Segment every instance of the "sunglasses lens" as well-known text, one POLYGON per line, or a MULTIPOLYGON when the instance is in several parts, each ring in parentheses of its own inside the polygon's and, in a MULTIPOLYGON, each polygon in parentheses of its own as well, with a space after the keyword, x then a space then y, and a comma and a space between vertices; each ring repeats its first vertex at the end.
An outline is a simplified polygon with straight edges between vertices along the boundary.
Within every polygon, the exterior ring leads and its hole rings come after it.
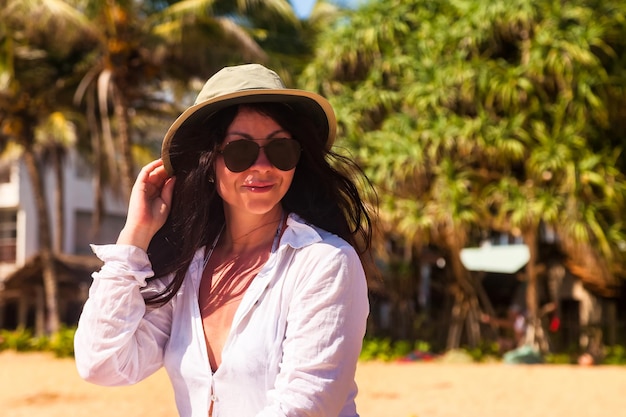
MULTIPOLYGON (((250 140, 237 140, 227 144, 221 152, 226 166, 229 170, 236 173, 245 171, 253 165, 259 156, 260 147, 257 143, 250 140)), ((296 140, 290 139, 282 138, 273 140, 263 147, 266 155, 271 164, 280 170, 285 171, 293 169, 297 164, 299 160, 301 152, 300 144, 296 140)))
POLYGON ((233 172, 242 172, 252 166, 257 159, 259 154, 259 146, 255 142, 248 140, 239 140, 228 143, 223 149, 222 153, 226 167, 233 172))
POLYGON ((264 147, 267 157, 272 164, 273 165, 280 170, 284 171, 288 171, 294 168, 297 164, 299 160, 301 152, 300 144, 295 139, 277 139, 272 141, 264 147))

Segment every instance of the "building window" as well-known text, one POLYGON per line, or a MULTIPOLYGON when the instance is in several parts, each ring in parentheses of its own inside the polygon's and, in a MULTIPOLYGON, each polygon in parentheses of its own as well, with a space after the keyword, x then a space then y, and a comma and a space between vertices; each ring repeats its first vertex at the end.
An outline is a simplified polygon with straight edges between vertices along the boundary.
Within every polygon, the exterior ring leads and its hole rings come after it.
POLYGON ((13 209, 2 209, 0 212, 0 263, 15 263, 16 259, 17 228, 17 210, 13 209))
POLYGON ((109 214, 105 214, 101 224, 97 231, 93 231, 92 218, 92 212, 78 211, 75 214, 75 243, 74 254, 92 254, 90 247, 90 243, 97 244, 108 244, 115 243, 119 234, 125 222, 125 216, 109 214))

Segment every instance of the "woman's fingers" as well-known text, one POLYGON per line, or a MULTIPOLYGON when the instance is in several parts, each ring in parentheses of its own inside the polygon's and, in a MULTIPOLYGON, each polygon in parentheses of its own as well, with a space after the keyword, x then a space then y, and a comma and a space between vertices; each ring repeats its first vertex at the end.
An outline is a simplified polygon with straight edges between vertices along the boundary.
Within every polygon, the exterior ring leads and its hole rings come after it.
POLYGON ((146 248, 153 236, 162 226, 165 222, 170 210, 175 180, 168 175, 160 159, 149 163, 142 168, 133 187, 129 204, 128 214, 124 228, 118 239, 118 243, 126 243, 141 247, 146 248))
POLYGON ((168 212, 171 205, 172 198, 175 182, 175 177, 171 177, 166 180, 161 193, 161 197, 164 203, 168 208, 168 212))
POLYGON ((147 195, 151 197, 158 196, 161 194, 161 190, 169 177, 165 169, 161 160, 160 159, 150 163, 143 167, 136 181, 137 188, 142 191, 147 195))

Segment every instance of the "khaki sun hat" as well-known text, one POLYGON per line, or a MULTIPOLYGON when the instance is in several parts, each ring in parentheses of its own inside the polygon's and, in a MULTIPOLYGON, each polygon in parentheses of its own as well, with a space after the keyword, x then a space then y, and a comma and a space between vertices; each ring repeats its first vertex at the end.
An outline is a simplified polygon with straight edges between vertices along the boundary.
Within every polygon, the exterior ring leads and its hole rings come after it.
POLYGON ((236 66, 226 67, 214 74, 205 84, 198 95, 194 104, 183 112, 174 122, 167 131, 162 144, 161 156, 165 168, 170 175, 176 173, 170 158, 170 149, 172 143, 185 140, 184 134, 176 135, 181 128, 203 123, 214 112, 232 105, 265 102, 279 102, 288 104, 297 111, 308 115, 324 140, 323 146, 327 149, 331 148, 336 136, 336 118, 331 105, 325 98, 315 93, 303 90, 286 88, 279 76, 273 71, 259 64, 246 64, 236 66))

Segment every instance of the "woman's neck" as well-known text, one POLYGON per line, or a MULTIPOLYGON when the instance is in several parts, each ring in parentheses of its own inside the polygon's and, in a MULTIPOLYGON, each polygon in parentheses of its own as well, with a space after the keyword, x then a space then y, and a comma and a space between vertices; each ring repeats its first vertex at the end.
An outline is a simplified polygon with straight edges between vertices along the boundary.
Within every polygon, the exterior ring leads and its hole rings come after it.
POLYGON ((281 222, 284 221, 282 208, 278 207, 267 214, 256 216, 240 216, 226 215, 226 225, 219 242, 218 245, 223 253, 229 253, 233 255, 239 255, 255 251, 270 246, 273 242, 277 233, 281 228, 281 222))

